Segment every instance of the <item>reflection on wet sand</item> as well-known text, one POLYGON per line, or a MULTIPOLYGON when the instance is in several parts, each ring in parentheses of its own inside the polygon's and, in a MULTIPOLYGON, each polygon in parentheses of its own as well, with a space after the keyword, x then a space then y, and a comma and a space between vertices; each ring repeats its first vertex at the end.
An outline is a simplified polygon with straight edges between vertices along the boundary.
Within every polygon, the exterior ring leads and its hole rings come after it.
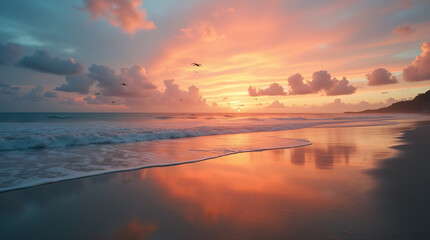
POLYGON ((164 190, 164 199, 168 200, 170 205, 179 204, 183 207, 171 209, 184 218, 188 223, 197 224, 204 229, 216 228, 223 223, 229 225, 229 230, 241 235, 245 234, 246 238, 256 238, 257 231, 262 233, 280 237, 289 228, 288 232, 300 235, 306 232, 304 221, 313 222, 312 218, 321 214, 329 209, 334 211, 339 205, 345 204, 337 195, 345 191, 349 186, 338 186, 342 189, 334 190, 336 184, 336 175, 316 177, 321 179, 317 187, 311 183, 315 181, 312 168, 299 172, 290 166, 289 161, 267 163, 264 159, 268 156, 264 152, 237 155, 225 158, 222 163, 214 161, 207 164, 190 166, 178 169, 166 169, 162 171, 152 171, 151 176, 152 181, 156 183, 160 189, 164 190))
MULTIPOLYGON (((372 218, 372 214, 361 209, 369 200, 366 194, 373 185, 372 180, 363 175, 361 168, 371 168, 374 164, 372 156, 379 155, 374 152, 393 151, 388 148, 392 142, 391 131, 386 131, 376 140, 378 144, 372 148, 368 147, 367 135, 363 131, 375 131, 375 129, 325 129, 311 130, 320 133, 314 136, 308 129, 298 133, 310 136, 313 145, 285 150, 278 150, 240 154, 198 164, 152 171, 150 175, 151 181, 158 184, 158 188, 164 190, 164 199, 170 200, 168 205, 181 204, 181 208, 171 209, 191 224, 197 224, 203 229, 215 229, 221 224, 229 224, 230 234, 250 238, 288 238, 314 239, 319 237, 342 236, 350 234, 369 236, 375 229, 362 230, 354 219, 372 218), (308 232, 309 226, 313 226, 313 232, 308 232), (367 160, 359 158, 366 155, 367 160), (382 143, 377 140, 389 140, 382 143), (331 171, 318 171, 322 169, 331 171)), ((290 132, 283 132, 290 137, 300 137, 290 132)))
MULTIPOLYGON (((383 220, 392 216, 376 207, 373 191, 378 184, 365 170, 374 169, 381 157, 393 156, 397 151, 388 147, 397 144, 393 134, 399 134, 400 128, 392 126, 336 128, 319 128, 267 133, 263 134, 279 137, 296 138, 308 138, 313 145, 290 149, 282 149, 238 154, 202 162, 171 167, 154 168, 95 177, 0 194, 0 239, 24 238, 85 239, 132 239, 136 237, 158 239, 377 239, 393 232, 392 226, 383 220), (72 231, 85 223, 85 236, 72 231), (5 210, 10 206, 15 206, 13 211, 5 210), (69 192, 57 191, 61 187, 69 192)), ((194 146, 175 144, 166 149, 162 147, 159 151, 168 151, 172 154, 180 154, 179 148, 198 148, 198 141, 194 146)), ((253 139, 241 138, 244 144, 253 139)), ((386 187, 378 192, 383 194, 386 187)))
POLYGON ((113 231, 112 236, 107 239, 114 240, 125 240, 123 239, 132 240, 143 240, 150 239, 150 236, 156 231, 157 227, 157 225, 149 223, 145 224, 141 223, 136 219, 131 219, 131 221, 121 228, 113 231))
POLYGON ((350 157, 350 155, 355 153, 356 147, 352 145, 348 146, 349 145, 340 146, 328 146, 325 148, 320 148, 316 147, 312 148, 296 148, 291 150, 291 161, 293 164, 302 165, 307 161, 310 163, 314 163, 316 168, 323 169, 331 169, 335 163, 338 164, 343 163, 348 165, 350 157))

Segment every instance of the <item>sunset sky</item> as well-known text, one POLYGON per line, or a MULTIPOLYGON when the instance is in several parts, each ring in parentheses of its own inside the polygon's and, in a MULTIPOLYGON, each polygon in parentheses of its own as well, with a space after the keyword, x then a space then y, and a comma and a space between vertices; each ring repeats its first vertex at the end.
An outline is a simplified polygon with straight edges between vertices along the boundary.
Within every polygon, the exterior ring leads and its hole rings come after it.
POLYGON ((333 0, 329 1, 267 0, 71 0, 54 1, 15 0, 1 2, 0 15, 0 111, 113 112, 330 112, 355 111, 386 106, 396 101, 411 98, 430 89, 430 2, 426 0, 333 0), (203 66, 192 66, 196 62, 203 66))

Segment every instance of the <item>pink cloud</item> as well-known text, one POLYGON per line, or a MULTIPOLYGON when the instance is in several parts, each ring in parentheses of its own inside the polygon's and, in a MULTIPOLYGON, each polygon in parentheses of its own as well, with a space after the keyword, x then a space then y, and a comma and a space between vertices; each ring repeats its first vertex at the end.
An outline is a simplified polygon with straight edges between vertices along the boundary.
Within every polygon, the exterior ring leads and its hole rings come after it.
POLYGON ((222 34, 218 34, 212 24, 206 21, 195 24, 194 23, 191 27, 185 28, 180 29, 180 30, 182 34, 177 37, 182 38, 197 38, 205 42, 211 42, 217 40, 224 39, 226 36, 222 34))
POLYGON ((331 77, 331 74, 326 71, 321 70, 313 73, 312 77, 312 81, 308 81, 304 84, 303 78, 300 74, 296 74, 289 77, 287 81, 290 88, 289 94, 292 95, 306 94, 313 93, 317 93, 323 90, 327 96, 344 95, 351 94, 356 91, 356 87, 350 85, 349 81, 344 77, 340 80, 331 77))
POLYGON ((100 93, 105 96, 128 97, 140 97, 143 95, 147 94, 147 91, 152 90, 156 88, 149 80, 144 68, 140 65, 136 65, 130 68, 125 67, 121 69, 121 71, 118 75, 115 70, 107 66, 93 64, 89 69, 89 76, 97 81, 97 85, 100 89, 100 93))
POLYGON ((164 80, 165 90, 162 92, 157 91, 153 93, 150 97, 150 101, 154 104, 159 105, 168 105, 172 106, 177 105, 206 105, 206 100, 201 96, 199 92, 199 88, 193 85, 188 87, 188 91, 182 90, 180 89, 179 85, 175 83, 173 79, 168 80, 164 80))
POLYGON ((285 105, 277 100, 275 100, 275 101, 271 103, 271 104, 266 107, 266 108, 271 109, 279 109, 286 108, 285 105))
POLYGON ((71 105, 71 106, 76 105, 82 105, 86 104, 84 102, 79 100, 75 100, 74 98, 67 98, 69 97, 65 98, 63 101, 59 102, 62 104, 71 105))
POLYGON ((178 84, 175 83, 175 80, 172 79, 164 81, 165 88, 164 91, 154 90, 150 91, 148 95, 137 98, 124 98, 124 105, 136 109, 148 112, 211 112, 219 110, 215 105, 209 106, 206 101, 201 95, 198 88, 193 85, 186 90, 181 89, 178 84))
POLYGON ((414 29, 407 23, 403 24, 405 25, 399 26, 395 29, 394 28, 393 33, 400 34, 409 35, 413 33, 414 31, 414 29))
POLYGON ((313 92, 309 85, 304 83, 303 81, 304 79, 301 74, 296 74, 291 76, 287 79, 287 80, 291 90, 289 92, 290 95, 297 95, 304 94, 308 94, 313 92))
POLYGON ((349 81, 344 77, 343 76, 342 80, 337 80, 336 78, 332 79, 333 84, 332 87, 326 90, 326 95, 329 96, 345 95, 354 93, 356 91, 356 87, 349 85, 349 81))
MULTIPOLYGON (((124 105, 129 107, 138 108, 147 111, 157 112, 164 111, 171 111, 200 110, 209 109, 205 99, 201 96, 197 87, 193 85, 186 90, 180 89, 179 85, 175 83, 173 79, 164 81, 165 90, 161 91, 154 89, 150 89, 140 96, 130 95, 130 96, 118 94, 119 95, 106 95, 102 94, 95 96, 88 96, 83 100, 88 104, 124 105)), ((216 105, 211 106, 216 108, 216 105)))
POLYGON ((403 76, 405 80, 410 82, 419 81, 430 80, 430 42, 424 42, 421 47, 422 51, 423 51, 421 55, 416 57, 412 64, 403 70, 403 76))
POLYGON ((368 83, 369 86, 375 86, 389 84, 393 84, 398 82, 395 76, 393 76, 391 75, 393 74, 384 68, 377 68, 370 73, 366 74, 366 78, 367 78, 369 82, 368 83))
POLYGON ((249 96, 271 96, 282 95, 286 95, 286 94, 283 87, 277 83, 272 83, 268 88, 264 89, 258 89, 258 92, 257 89, 255 87, 249 86, 248 90, 249 96))
POLYGON ((111 25, 115 26, 119 26, 124 32, 132 34, 139 30, 150 30, 156 28, 153 22, 147 20, 147 14, 145 9, 138 9, 142 4, 142 0, 84 0, 85 4, 83 9, 88 12, 92 15, 93 20, 97 20, 98 18, 102 17, 108 20, 111 25))
MULTIPOLYGON (((342 101, 342 100, 338 98, 333 100, 333 102, 326 103, 318 106, 317 105, 303 106, 286 106, 290 112, 301 112, 322 113, 343 112, 352 111, 356 112, 357 111, 361 111, 369 109, 376 109, 388 106, 396 102, 401 101, 393 98, 389 98, 384 101, 379 102, 375 103, 370 103, 366 101, 361 101, 357 103, 346 103, 342 101)), ((400 100, 405 100, 404 98, 400 100)))
POLYGON ((331 79, 331 75, 326 71, 320 70, 322 71, 314 72, 312 76, 312 81, 310 82, 310 86, 314 92, 317 92, 324 89, 325 90, 330 89, 333 85, 333 83, 331 79))

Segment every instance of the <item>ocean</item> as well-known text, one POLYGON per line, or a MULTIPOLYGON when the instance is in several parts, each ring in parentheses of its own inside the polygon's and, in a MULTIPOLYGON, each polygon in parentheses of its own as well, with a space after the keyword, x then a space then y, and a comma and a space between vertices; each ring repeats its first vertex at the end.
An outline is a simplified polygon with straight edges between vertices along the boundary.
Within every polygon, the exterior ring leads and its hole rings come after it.
POLYGON ((0 113, 0 192, 54 182, 114 172, 157 166, 165 166, 205 160, 236 153, 303 146, 313 144, 306 139, 282 138, 271 136, 269 132, 312 127, 376 125, 395 124, 395 119, 411 118, 411 115, 375 114, 250 114, 242 113, 210 114, 111 113, 0 113))

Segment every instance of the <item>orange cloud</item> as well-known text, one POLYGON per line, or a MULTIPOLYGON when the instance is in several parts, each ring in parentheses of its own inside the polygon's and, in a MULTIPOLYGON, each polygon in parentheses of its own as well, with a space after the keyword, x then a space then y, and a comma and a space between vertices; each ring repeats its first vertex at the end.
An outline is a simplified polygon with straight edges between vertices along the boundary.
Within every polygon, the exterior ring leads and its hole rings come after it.
POLYGON ((248 90, 249 96, 269 96, 286 95, 286 94, 283 87, 277 83, 272 83, 268 88, 264 89, 258 89, 258 92, 255 87, 249 86, 248 90))
POLYGON ((210 42, 217 40, 226 38, 226 36, 222 34, 223 35, 219 35, 216 31, 214 27, 208 22, 200 22, 200 23, 192 25, 191 27, 179 29, 183 33, 177 37, 182 38, 195 38, 199 39, 203 41, 210 42))
POLYGON ((285 108, 285 105, 277 100, 276 100, 273 102, 268 106, 265 108, 274 109, 281 109, 285 108))
POLYGON ((418 81, 430 80, 430 42, 424 42, 421 47, 422 51, 423 51, 421 55, 416 57, 412 64, 403 70, 403 76, 406 81, 411 81, 409 82, 418 81))
POLYGON ((97 20, 98 18, 102 17, 108 20, 111 25, 115 26, 119 26, 124 32, 132 34, 139 30, 150 30, 156 28, 153 22, 147 20, 147 14, 145 9, 138 9, 142 4, 142 0, 85 0, 85 5, 83 9, 88 12, 92 15, 93 20, 97 20))
POLYGON ((403 24, 405 25, 399 26, 395 29, 393 31, 394 33, 401 34, 409 35, 413 33, 414 31, 414 29, 407 23, 403 24))

